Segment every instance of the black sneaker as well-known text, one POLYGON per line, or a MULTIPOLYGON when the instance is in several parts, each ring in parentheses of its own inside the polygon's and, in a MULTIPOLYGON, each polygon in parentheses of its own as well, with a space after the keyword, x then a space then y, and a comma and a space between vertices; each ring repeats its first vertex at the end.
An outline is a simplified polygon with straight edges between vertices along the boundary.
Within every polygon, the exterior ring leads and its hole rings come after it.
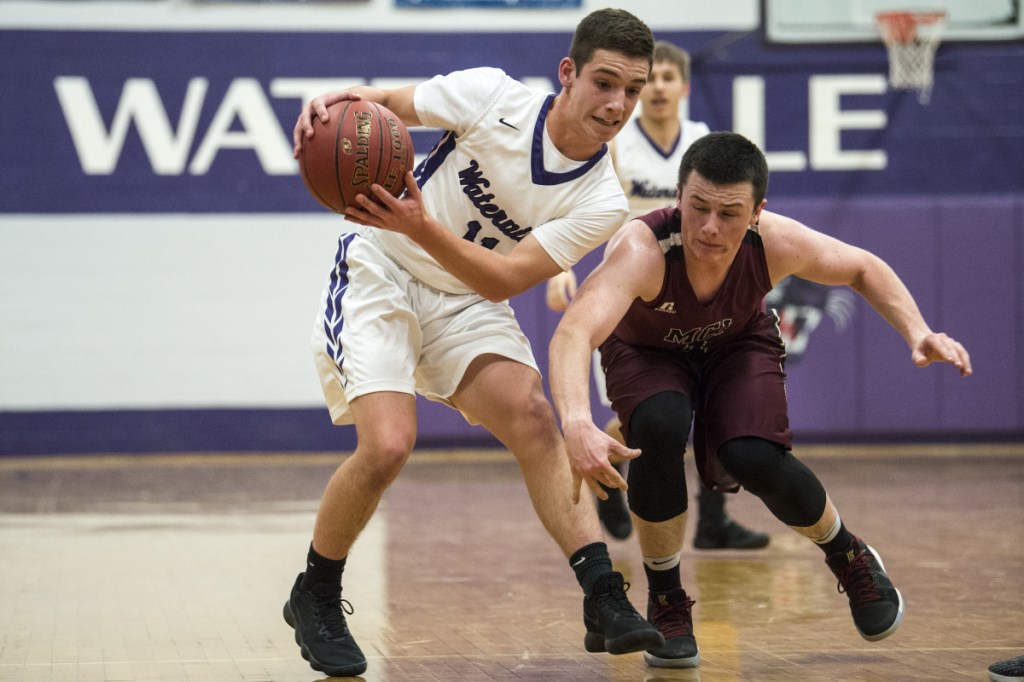
POLYGON ((633 528, 630 514, 623 491, 617 488, 609 488, 602 485, 603 490, 609 495, 607 500, 597 499, 597 510, 599 519, 608 533, 616 539, 623 540, 629 537, 633 528))
POLYGON ((994 663, 988 667, 988 673, 989 679, 993 682, 1016 682, 1024 679, 1024 655, 1011 659, 994 663))
POLYGON ((303 657, 313 669, 325 673, 330 676, 343 677, 360 675, 367 670, 367 661, 348 629, 343 609, 349 614, 353 612, 350 604, 341 598, 341 587, 325 584, 314 585, 310 590, 300 590, 300 584, 304 574, 300 573, 283 610, 284 619, 295 631, 294 636, 303 657))
POLYGON ((628 587, 621 573, 610 572, 599 577, 589 596, 584 597, 584 621, 587 631, 584 642, 585 649, 589 652, 607 652, 613 654, 630 653, 658 647, 664 644, 664 638, 659 631, 640 616, 625 594, 628 587))
POLYGON ((770 537, 767 533, 754 531, 743 526, 726 516, 720 523, 712 523, 698 522, 697 529, 693 544, 695 549, 758 549, 766 547, 770 542, 770 537))
POLYGON ((689 668, 698 667, 700 660, 699 653, 693 632, 691 608, 696 603, 689 598, 682 588, 676 588, 667 593, 650 593, 647 612, 648 621, 657 628, 665 638, 665 644, 659 647, 650 649, 644 652, 644 661, 652 667, 673 668, 689 668))
POLYGON ((838 580, 838 590, 847 594, 854 623, 861 636, 867 641, 878 641, 891 635, 900 626, 904 613, 904 604, 902 596, 889 579, 877 552, 855 537, 846 550, 827 556, 826 562, 838 580))

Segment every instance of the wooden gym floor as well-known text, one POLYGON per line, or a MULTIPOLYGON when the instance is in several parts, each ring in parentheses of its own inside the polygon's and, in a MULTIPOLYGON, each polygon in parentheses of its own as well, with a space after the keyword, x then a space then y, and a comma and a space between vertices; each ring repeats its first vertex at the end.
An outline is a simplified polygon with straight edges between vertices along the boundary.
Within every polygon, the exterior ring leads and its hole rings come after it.
MULTIPOLYGON (((823 480, 851 530, 876 547, 908 603, 904 625, 893 637, 873 645, 860 639, 820 551, 773 519, 749 493, 729 497, 729 513, 747 525, 773 533, 769 549, 748 552, 684 551, 684 584, 696 599, 695 626, 703 661, 697 670, 647 669, 639 653, 618 657, 584 652, 580 593, 566 562, 533 515, 513 459, 502 451, 417 453, 393 487, 350 558, 344 593, 357 609, 349 621, 370 662, 364 680, 646 680, 984 680, 989 663, 1024 653, 1024 446, 901 447, 807 448, 797 452, 823 480)), ((306 681, 324 679, 301 659, 280 611, 296 572, 302 569, 319 495, 340 456, 293 455, 0 458, 0 681, 56 681, 306 681)), ((642 611, 646 586, 635 540, 609 542, 616 565, 635 586, 629 594, 642 611)))

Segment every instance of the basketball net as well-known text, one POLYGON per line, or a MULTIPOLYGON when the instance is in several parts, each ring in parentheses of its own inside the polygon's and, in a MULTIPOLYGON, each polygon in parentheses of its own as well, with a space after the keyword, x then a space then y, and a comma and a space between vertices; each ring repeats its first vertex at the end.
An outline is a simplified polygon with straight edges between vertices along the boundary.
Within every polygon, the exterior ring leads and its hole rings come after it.
POLYGON ((894 89, 909 89, 918 91, 918 99, 923 105, 928 103, 933 85, 934 57, 946 24, 946 13, 941 11, 930 12, 890 11, 876 14, 876 22, 886 46, 889 62, 889 85, 894 89))

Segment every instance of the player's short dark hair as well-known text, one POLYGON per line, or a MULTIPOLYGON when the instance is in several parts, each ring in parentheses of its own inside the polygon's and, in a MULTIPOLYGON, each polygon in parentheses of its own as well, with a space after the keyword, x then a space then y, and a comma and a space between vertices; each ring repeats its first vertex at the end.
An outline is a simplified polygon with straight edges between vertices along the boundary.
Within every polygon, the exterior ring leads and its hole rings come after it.
POLYGON ((742 135, 731 132, 716 132, 705 135, 697 140, 686 150, 681 161, 678 178, 680 190, 685 184, 691 171, 695 170, 711 183, 718 185, 734 184, 748 181, 752 183, 756 208, 763 201, 767 192, 769 173, 765 156, 755 144, 742 135))
POLYGON ((575 62, 577 75, 593 56, 596 50, 602 49, 618 52, 630 57, 645 57, 648 61, 649 65, 653 64, 654 40, 652 32, 646 24, 634 15, 622 9, 606 8, 591 12, 579 22, 576 28, 568 56, 575 62))
POLYGON ((653 59, 654 62, 668 62, 676 66, 680 74, 683 83, 689 83, 691 78, 691 57, 687 51, 671 43, 661 40, 655 41, 653 59))

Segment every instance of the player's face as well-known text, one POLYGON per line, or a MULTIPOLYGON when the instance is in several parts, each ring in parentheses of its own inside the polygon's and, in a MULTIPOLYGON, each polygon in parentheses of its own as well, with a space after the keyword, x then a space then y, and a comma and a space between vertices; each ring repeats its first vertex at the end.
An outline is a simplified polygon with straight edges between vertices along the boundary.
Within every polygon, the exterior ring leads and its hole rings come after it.
POLYGON ((678 205, 682 218, 681 236, 686 257, 702 264, 729 267, 745 236, 749 225, 756 224, 765 202, 755 206, 751 181, 722 185, 713 184, 694 170, 690 174, 678 199, 678 205))
POLYGON ((656 121, 664 121, 675 120, 679 119, 679 106, 680 100, 689 96, 689 84, 684 82, 678 66, 670 61, 656 61, 653 65, 650 80, 641 93, 641 104, 644 117, 656 121))
POLYGON ((649 67, 647 59, 640 57, 629 57, 619 52, 601 49, 596 51, 577 75, 575 65, 571 60, 563 60, 561 75, 568 96, 569 110, 579 134, 587 137, 589 142, 598 145, 609 142, 629 120, 639 100, 640 94, 648 79, 649 67))

